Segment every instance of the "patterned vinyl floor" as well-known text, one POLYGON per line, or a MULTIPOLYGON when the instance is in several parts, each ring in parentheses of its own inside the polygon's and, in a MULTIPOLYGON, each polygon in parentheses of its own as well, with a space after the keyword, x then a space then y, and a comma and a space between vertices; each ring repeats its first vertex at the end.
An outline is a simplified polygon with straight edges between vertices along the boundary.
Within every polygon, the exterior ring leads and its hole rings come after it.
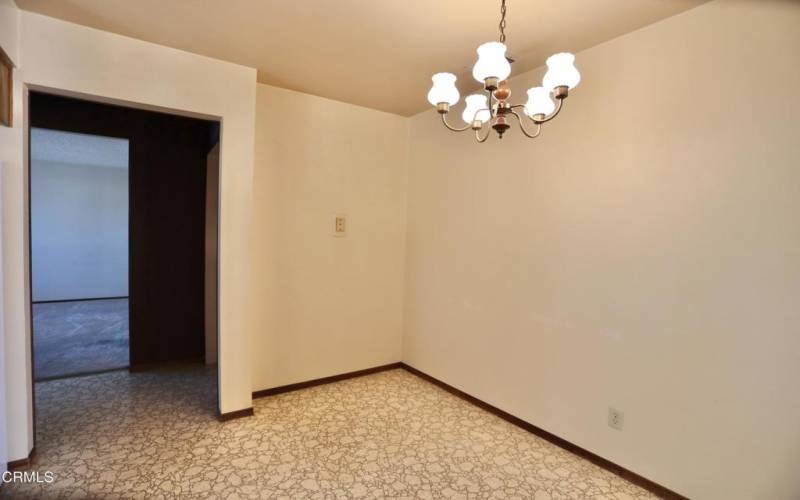
POLYGON ((221 423, 213 416, 216 405, 215 372, 202 367, 151 373, 116 372, 36 384, 37 419, 37 454, 32 470, 56 474, 53 484, 6 484, 0 488, 0 498, 145 499, 194 498, 414 498, 627 499, 652 498, 646 491, 584 460, 506 422, 400 369, 255 400, 255 416, 221 423))

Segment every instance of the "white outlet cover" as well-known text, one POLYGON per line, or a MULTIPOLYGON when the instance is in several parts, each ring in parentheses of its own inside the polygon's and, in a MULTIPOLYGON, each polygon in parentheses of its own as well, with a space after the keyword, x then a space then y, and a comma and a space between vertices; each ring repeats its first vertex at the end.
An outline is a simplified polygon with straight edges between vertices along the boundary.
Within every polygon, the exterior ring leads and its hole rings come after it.
POLYGON ((620 411, 613 408, 609 407, 608 412, 608 426, 612 428, 620 431, 623 429, 624 421, 624 413, 620 411))

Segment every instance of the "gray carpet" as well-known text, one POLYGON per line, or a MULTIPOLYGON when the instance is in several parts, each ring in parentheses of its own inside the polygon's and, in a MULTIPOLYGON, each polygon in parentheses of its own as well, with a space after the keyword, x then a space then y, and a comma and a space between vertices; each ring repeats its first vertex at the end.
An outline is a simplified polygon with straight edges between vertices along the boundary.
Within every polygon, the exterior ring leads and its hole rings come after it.
POLYGON ((38 380, 127 367, 129 363, 129 334, 128 299, 110 299, 106 300, 78 301, 33 304, 34 378, 38 380))

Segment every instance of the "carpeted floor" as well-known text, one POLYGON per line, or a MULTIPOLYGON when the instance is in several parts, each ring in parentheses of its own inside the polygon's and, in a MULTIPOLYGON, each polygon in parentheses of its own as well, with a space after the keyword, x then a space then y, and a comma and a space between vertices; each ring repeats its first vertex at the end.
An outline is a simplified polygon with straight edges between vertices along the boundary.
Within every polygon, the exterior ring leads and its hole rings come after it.
POLYGON ((129 363, 129 342, 128 299, 111 299, 107 300, 75 301, 33 304, 34 378, 38 380, 127 367, 129 363))
POLYGON ((6 484, 0 491, 4 498, 146 499, 191 498, 438 498, 611 499, 652 498, 647 492, 621 478, 492 415, 403 370, 399 369, 255 400, 255 416, 219 423, 214 416, 216 406, 215 371, 201 368, 152 373, 118 372, 38 383, 36 387, 38 449, 32 470, 54 472, 54 484, 6 484))

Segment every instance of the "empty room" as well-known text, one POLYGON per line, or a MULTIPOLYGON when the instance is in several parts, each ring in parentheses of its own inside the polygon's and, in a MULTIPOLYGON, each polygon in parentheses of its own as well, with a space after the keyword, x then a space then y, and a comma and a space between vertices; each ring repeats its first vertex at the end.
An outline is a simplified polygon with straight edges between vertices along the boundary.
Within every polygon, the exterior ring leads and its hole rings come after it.
POLYGON ((596 499, 799 500, 800 486, 800 2, 793 0, 433 0, 387 1, 161 0, 0 0, 0 498, 19 499, 596 499))

